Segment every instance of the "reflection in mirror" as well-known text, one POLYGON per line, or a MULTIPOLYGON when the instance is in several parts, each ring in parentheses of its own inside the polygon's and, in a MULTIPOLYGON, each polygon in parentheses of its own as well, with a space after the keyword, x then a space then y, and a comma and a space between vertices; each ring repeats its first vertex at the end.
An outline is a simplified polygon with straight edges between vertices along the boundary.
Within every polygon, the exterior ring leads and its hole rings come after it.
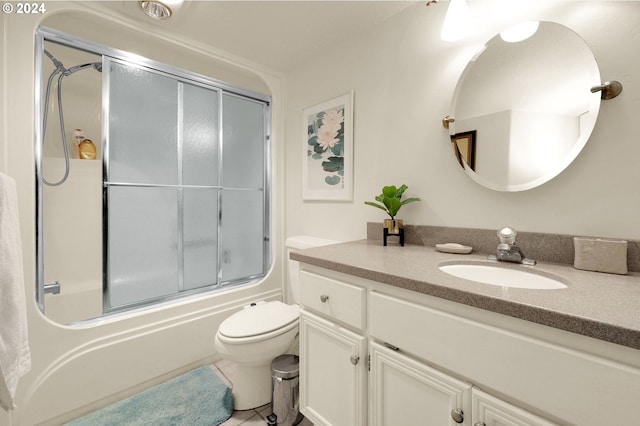
POLYGON ((533 188, 555 177, 574 160, 586 143, 595 125, 600 103, 600 95, 591 93, 590 87, 600 84, 600 75, 594 56, 584 41, 573 31, 557 23, 540 22, 532 35, 520 41, 506 41, 502 38, 518 40, 499 34, 492 38, 468 64, 457 85, 452 102, 451 114, 456 120, 450 124, 450 134, 456 157, 470 177, 487 188, 502 191, 520 191, 533 188))
POLYGON ((475 170, 475 148, 476 130, 472 131, 459 133, 451 136, 452 146, 456 157, 460 165, 464 168, 465 163, 470 170, 475 170))

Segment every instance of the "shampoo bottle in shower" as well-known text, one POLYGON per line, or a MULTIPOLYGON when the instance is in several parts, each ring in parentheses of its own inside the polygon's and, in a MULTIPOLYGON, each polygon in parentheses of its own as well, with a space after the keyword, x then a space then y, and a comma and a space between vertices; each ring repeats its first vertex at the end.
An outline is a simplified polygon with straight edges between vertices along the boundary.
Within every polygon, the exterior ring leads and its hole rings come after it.
POLYGON ((92 160, 96 159, 96 147, 90 139, 84 139, 79 145, 79 149, 80 159, 85 159, 92 160))
POLYGON ((80 144, 85 138, 84 133, 82 129, 74 129, 73 134, 74 155, 73 158, 78 159, 80 159, 80 144))

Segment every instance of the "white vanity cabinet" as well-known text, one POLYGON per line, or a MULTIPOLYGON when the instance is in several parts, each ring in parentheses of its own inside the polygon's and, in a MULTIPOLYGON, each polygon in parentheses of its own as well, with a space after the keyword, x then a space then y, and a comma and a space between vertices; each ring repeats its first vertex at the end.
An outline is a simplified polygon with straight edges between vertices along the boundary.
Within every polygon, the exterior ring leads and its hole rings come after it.
POLYGON ((542 418, 497 398, 478 389, 474 388, 472 391, 472 426, 554 426, 557 425, 542 418))
POLYGON ((303 306, 300 321, 300 411, 315 425, 343 425, 366 426, 366 412, 367 340, 364 336, 366 289, 301 271, 301 288, 300 299, 303 306))
POLYGON ((372 342, 370 346, 370 418, 368 423, 372 426, 409 425, 457 426, 557 426, 557 424, 517 407, 478 389, 471 384, 457 379, 388 347, 372 342))
POLYGON ((429 425, 438 426, 471 425, 471 384, 454 378, 385 346, 372 342, 370 346, 370 379, 369 383, 370 395, 369 425, 374 426, 411 425, 429 425))
POLYGON ((571 424, 583 426, 633 423, 633 415, 627 408, 636 406, 640 388, 640 363, 633 349, 457 303, 420 293, 306 264, 301 265, 301 326, 300 355, 301 411, 316 425, 366 425, 389 426, 420 424, 443 426, 545 426, 571 424))

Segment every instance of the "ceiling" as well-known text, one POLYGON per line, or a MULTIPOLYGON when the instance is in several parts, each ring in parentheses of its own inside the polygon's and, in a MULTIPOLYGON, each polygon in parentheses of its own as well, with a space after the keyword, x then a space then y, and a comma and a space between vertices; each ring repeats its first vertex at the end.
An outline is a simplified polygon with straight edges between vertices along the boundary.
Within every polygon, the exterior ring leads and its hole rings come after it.
POLYGON ((422 2, 398 0, 356 1, 310 1, 306 0, 272 1, 268 0, 256 1, 187 1, 169 20, 159 21, 147 17, 142 11, 137 0, 109 1, 102 3, 105 8, 152 26, 163 29, 169 34, 206 44, 281 72, 286 72, 312 59, 317 53, 339 46, 342 42, 383 22, 406 8, 422 2))

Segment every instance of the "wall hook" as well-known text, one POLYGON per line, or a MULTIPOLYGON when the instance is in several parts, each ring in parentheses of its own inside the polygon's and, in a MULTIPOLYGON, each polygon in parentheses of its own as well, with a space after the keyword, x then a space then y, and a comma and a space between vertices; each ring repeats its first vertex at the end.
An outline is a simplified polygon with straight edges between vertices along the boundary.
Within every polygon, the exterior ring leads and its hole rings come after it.
POLYGON ((602 84, 598 86, 591 87, 591 92, 594 93, 601 91, 601 99, 606 100, 614 98, 620 94, 622 90, 622 84, 617 81, 607 81, 602 84))
POLYGON ((451 123, 455 122, 455 118, 448 115, 442 119, 442 124, 444 128, 449 129, 450 123, 451 123))

